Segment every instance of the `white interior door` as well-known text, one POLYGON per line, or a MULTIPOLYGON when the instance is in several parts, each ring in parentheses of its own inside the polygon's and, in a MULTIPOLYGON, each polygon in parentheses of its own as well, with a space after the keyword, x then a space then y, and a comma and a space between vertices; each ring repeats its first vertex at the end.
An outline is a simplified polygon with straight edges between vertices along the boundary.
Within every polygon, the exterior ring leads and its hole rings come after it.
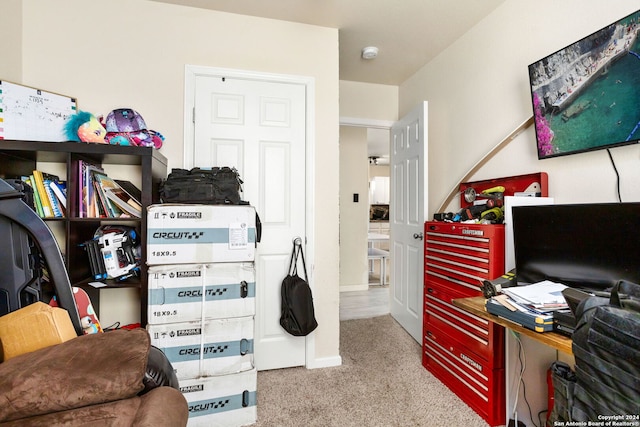
POLYGON ((243 181, 243 198, 256 208, 262 223, 262 238, 256 253, 256 307, 254 345, 256 368, 262 370, 305 365, 305 337, 292 337, 280 327, 280 285, 287 272, 294 238, 300 237, 305 240, 305 181, 306 89, 304 84, 278 82, 221 76, 197 75, 195 81, 193 166, 229 166, 237 168, 243 181))
POLYGON ((391 253, 390 310, 391 314, 418 342, 422 344, 423 302, 424 262, 423 232, 427 205, 427 174, 425 168, 427 161, 427 103, 425 102, 395 124, 391 130, 390 176, 392 189, 390 211, 390 249, 391 253))

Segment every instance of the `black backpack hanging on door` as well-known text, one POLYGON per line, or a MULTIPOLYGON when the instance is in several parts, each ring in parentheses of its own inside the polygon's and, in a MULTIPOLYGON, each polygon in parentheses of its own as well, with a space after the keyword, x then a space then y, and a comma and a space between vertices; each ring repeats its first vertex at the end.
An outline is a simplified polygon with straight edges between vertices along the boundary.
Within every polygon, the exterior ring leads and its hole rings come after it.
POLYGON ((281 291, 281 313, 280 324, 290 334, 296 336, 306 336, 318 327, 315 317, 312 294, 308 281, 306 267, 300 238, 295 238, 293 246, 288 275, 282 282, 281 291), (301 259, 305 278, 303 279, 298 276, 297 271, 298 255, 301 259))

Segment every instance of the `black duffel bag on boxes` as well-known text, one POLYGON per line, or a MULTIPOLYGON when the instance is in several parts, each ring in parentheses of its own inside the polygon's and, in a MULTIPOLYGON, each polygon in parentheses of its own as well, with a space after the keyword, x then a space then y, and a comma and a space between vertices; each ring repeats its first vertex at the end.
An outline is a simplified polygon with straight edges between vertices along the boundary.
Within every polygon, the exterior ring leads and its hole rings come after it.
POLYGON ((236 168, 224 167, 200 168, 196 167, 190 170, 173 168, 167 179, 160 184, 160 198, 163 203, 188 203, 211 204, 249 204, 242 200, 240 195, 242 182, 236 168))

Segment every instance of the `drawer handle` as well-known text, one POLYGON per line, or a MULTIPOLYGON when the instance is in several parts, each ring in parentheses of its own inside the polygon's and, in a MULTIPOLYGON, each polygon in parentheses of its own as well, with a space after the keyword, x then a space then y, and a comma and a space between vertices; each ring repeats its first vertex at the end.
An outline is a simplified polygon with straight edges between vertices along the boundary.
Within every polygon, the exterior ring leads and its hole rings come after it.
POLYGON ((243 338, 240 342, 240 355, 243 356, 251 352, 251 342, 248 340, 243 338))
POLYGON ((248 295, 248 284, 246 281, 242 281, 240 285, 241 285, 241 298, 246 298, 248 295))

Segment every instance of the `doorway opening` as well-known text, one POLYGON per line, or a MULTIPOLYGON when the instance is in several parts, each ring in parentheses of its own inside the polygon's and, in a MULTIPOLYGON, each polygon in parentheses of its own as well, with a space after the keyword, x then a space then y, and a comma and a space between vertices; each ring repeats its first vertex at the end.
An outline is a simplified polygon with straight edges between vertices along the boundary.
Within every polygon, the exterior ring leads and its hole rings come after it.
POLYGON ((340 294, 340 320, 373 317, 389 314, 389 297, 391 261, 389 247, 389 216, 390 194, 389 159, 390 131, 392 122, 360 121, 347 123, 341 118, 340 137, 340 294))

